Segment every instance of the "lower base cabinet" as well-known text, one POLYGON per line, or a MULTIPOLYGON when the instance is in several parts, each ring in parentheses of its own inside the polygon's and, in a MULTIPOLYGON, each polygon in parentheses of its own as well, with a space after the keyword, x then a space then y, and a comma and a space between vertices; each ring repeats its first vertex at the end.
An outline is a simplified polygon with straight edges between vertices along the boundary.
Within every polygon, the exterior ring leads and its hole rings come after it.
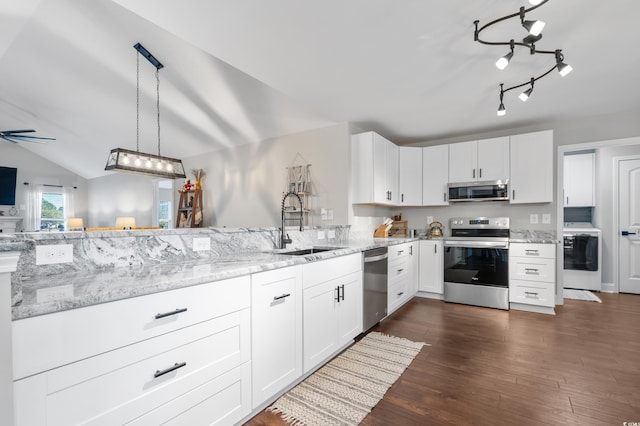
POLYGON ((346 256, 303 265, 303 319, 304 328, 303 332, 304 372, 308 372, 333 355, 356 336, 362 332, 362 253, 346 256))
POLYGON ((271 397, 302 376, 302 266, 295 266, 252 275, 252 325, 253 409, 257 408, 271 397))
POLYGON ((552 244, 511 243, 509 253, 509 299, 512 308, 547 309, 550 314, 555 305, 555 296, 556 282, 555 277, 556 259, 556 246, 552 244))
MULTIPOLYGON (((29 331, 31 322, 50 334, 75 334, 64 338, 87 338, 87 331, 98 326, 93 322, 99 312, 117 319, 125 314, 124 307, 133 304, 150 315, 140 315, 140 322, 132 322, 123 327, 113 327, 111 333, 134 336, 137 330, 166 328, 172 330, 154 336, 33 374, 19 377, 14 381, 15 425, 119 425, 130 424, 141 425, 174 424, 204 425, 215 424, 233 425, 251 413, 251 393, 250 326, 251 322, 249 276, 157 294, 159 298, 146 296, 26 319, 14 327, 15 357, 30 349, 46 359, 49 352, 65 356, 62 340, 51 339, 39 348, 29 331), (74 319, 77 329, 46 329, 46 323, 56 324, 58 316, 74 319), (214 294, 218 300, 204 307, 192 296, 214 294), (208 320, 190 323, 186 320, 198 318, 208 311, 208 320), (179 328, 171 326, 182 322, 185 327, 179 328)), ((31 353, 32 361, 20 364, 25 371, 31 371, 42 362, 31 353)), ((97 333, 91 338, 96 341, 108 337, 97 333)), ((69 350, 69 360, 75 351, 69 350)), ((87 346, 96 345, 88 340, 87 346)))
POLYGON ((419 291, 439 295, 444 294, 444 275, 443 252, 443 240, 420 240, 420 259, 419 272, 420 276, 419 285, 419 291))

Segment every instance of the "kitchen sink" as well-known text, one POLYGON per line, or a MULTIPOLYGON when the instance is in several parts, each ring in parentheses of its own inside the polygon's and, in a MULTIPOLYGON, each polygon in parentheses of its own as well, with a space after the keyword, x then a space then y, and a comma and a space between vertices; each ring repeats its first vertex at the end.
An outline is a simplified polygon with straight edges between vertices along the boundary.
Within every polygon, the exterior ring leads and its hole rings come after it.
POLYGON ((292 255, 305 255, 330 251, 341 249, 341 247, 313 247, 311 248, 294 250, 290 251, 280 252, 277 254, 292 255))

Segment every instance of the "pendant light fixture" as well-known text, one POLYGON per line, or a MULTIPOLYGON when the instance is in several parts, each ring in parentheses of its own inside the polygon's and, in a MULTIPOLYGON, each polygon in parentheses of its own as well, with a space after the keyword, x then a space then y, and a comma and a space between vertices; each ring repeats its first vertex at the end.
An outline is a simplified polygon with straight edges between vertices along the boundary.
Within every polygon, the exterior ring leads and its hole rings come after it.
POLYGON ((509 87, 505 89, 503 83, 500 84, 500 102, 497 115, 502 116, 506 114, 506 109, 503 102, 504 94, 509 91, 529 85, 530 87, 518 96, 522 101, 526 101, 532 93, 535 81, 539 80, 557 69, 562 78, 572 71, 572 67, 564 62, 564 56, 561 49, 549 50, 541 50, 537 49, 535 43, 542 39, 542 29, 546 26, 544 22, 537 20, 525 20, 526 14, 534 10, 548 2, 550 0, 528 0, 533 6, 527 9, 523 6, 515 13, 494 20, 479 28, 479 20, 474 21, 475 26, 474 37, 474 41, 487 45, 500 46, 509 46, 510 52, 497 60, 496 65, 498 69, 503 70, 509 64, 513 57, 515 46, 527 47, 531 55, 538 54, 546 54, 555 56, 555 64, 546 72, 536 77, 532 77, 526 82, 509 87), (516 42, 514 38, 509 41, 488 41, 480 39, 480 33, 487 28, 495 24, 515 17, 519 18, 522 26, 529 32, 520 42, 516 42))
POLYGON ((136 51, 136 109, 137 113, 136 120, 136 151, 119 148, 113 149, 109 154, 105 170, 112 170, 116 171, 138 173, 157 177, 161 177, 173 179, 186 177, 183 165, 181 160, 168 157, 162 156, 160 150, 161 145, 160 134, 159 70, 164 67, 152 54, 139 43, 133 46, 136 51), (140 80, 139 76, 140 72, 140 66, 139 61, 140 55, 146 58, 156 69, 157 120, 158 140, 158 154, 151 154, 140 152, 139 148, 140 122, 139 116, 140 110, 140 80))

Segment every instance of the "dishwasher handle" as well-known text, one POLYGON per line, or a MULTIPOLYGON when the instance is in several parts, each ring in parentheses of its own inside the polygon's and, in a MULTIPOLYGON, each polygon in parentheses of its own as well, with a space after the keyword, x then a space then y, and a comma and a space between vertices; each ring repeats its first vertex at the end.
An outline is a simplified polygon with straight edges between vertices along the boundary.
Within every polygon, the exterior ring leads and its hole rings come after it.
POLYGON ((384 253, 384 254, 369 257, 365 256, 364 259, 364 263, 370 263, 380 261, 388 258, 388 253, 384 253))

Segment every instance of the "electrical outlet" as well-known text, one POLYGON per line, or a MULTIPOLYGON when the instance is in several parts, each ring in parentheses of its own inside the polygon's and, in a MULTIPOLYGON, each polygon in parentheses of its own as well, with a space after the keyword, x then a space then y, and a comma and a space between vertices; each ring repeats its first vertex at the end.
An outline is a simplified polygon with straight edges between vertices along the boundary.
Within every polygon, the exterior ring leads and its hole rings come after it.
POLYGON ((551 222, 551 214, 542 214, 542 223, 545 224, 550 224, 551 222))
POLYGON ((197 237, 193 239, 193 250, 196 251, 201 251, 210 250, 211 248, 211 239, 208 237, 197 237))
POLYGON ((324 230, 321 230, 317 231, 317 239, 320 240, 324 240, 325 238, 325 234, 324 230))
POLYGON ((322 208, 321 211, 321 219, 323 220, 327 220, 327 210, 326 208, 322 208))
POLYGON ((331 239, 335 238, 335 230, 331 229, 329 229, 328 231, 327 229, 328 238, 331 239))
POLYGON ((36 265, 58 264, 63 263, 73 263, 73 245, 69 244, 57 244, 55 245, 36 245, 36 265))
POLYGON ((538 224, 539 222, 539 215, 537 214, 530 214, 530 224, 538 224))

